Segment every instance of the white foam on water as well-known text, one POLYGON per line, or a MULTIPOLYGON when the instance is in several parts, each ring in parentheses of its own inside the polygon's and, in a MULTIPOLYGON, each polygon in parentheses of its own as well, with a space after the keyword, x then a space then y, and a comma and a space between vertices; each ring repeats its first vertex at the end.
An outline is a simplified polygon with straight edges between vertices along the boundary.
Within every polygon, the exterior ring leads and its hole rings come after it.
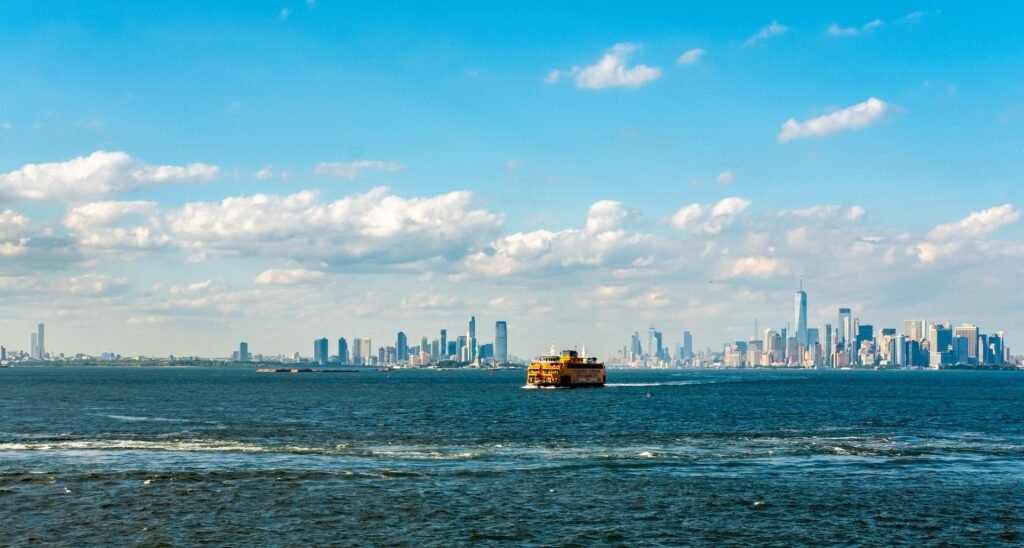
POLYGON ((181 419, 158 417, 132 416, 130 415, 105 414, 100 416, 102 416, 116 420, 128 422, 171 422, 175 423, 188 422, 188 419, 181 419))
POLYGON ((123 450, 185 452, 271 452, 278 451, 295 452, 299 450, 314 450, 309 448, 300 448, 292 446, 282 448, 222 440, 199 440, 150 441, 140 440, 84 440, 45 442, 26 442, 0 443, 0 451, 16 451, 123 450))
POLYGON ((670 386, 684 386, 702 384, 713 384, 713 381, 699 381, 693 380, 691 381, 674 381, 654 382, 644 383, 640 382, 634 383, 606 383, 605 387, 647 387, 670 386))

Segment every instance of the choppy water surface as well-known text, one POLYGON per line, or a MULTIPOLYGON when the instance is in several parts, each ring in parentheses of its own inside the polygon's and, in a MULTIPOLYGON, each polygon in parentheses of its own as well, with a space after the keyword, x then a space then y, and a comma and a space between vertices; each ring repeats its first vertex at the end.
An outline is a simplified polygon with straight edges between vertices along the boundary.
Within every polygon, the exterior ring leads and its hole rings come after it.
POLYGON ((255 374, 252 370, 28 368, 0 370, 0 544, 55 543, 68 545, 126 543, 394 544, 508 542, 532 544, 867 544, 927 542, 1016 546, 1024 541, 1024 375, 1013 372, 785 372, 781 371, 609 372, 609 387, 589 390, 522 390, 522 372, 374 371, 332 375, 255 374))

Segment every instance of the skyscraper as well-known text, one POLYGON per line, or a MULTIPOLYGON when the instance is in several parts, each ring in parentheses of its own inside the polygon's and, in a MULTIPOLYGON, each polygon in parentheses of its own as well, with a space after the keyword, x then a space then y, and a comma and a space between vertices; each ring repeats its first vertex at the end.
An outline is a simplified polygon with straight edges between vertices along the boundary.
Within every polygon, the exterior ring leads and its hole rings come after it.
POLYGON ((631 355, 629 359, 634 360, 642 357, 642 349, 638 332, 634 332, 631 338, 631 342, 630 351, 631 355))
POLYGON ((349 357, 348 344, 346 339, 343 337, 338 339, 338 355, 340 364, 345 364, 349 363, 349 357))
POLYGON ((451 354, 448 352, 447 329, 440 329, 440 350, 442 354, 446 357, 451 354))
POLYGON ((925 330, 925 320, 906 320, 904 323, 904 334, 907 340, 916 341, 920 341, 926 338, 927 334, 925 330))
POLYGON ((370 338, 363 338, 359 340, 360 344, 363 350, 362 359, 362 363, 367 365, 372 364, 373 358, 372 342, 370 338))
POLYGON ((39 323, 37 327, 38 336, 37 337, 37 352, 38 354, 37 359, 42 360, 46 358, 45 342, 44 323, 39 323))
POLYGON ((322 338, 314 341, 314 361, 320 365, 327 365, 329 356, 328 343, 328 338, 322 338))
POLYGON ((29 354, 32 359, 38 359, 38 333, 32 332, 30 335, 30 352, 29 354))
POLYGON ((837 344, 838 344, 844 347, 848 344, 853 344, 854 335, 853 334, 853 327, 851 309, 849 308, 839 308, 837 328, 838 330, 837 344))
POLYGON ((408 353, 408 342, 406 334, 401 331, 397 333, 396 350, 397 360, 401 362, 408 361, 409 358, 408 353))
POLYGON ((802 282, 801 289, 795 295, 795 320, 796 332, 795 334, 797 345, 804 348, 808 347, 807 330, 807 295, 802 289, 802 282))
POLYGON ((832 367, 832 354, 834 349, 833 338, 833 330, 831 324, 825 324, 824 329, 823 364, 824 362, 825 367, 832 367))
POLYGON ((684 331, 683 334, 683 345, 682 343, 683 357, 686 358, 693 358, 693 345, 692 334, 688 331, 684 331))
POLYGON ((508 343, 507 322, 505 321, 497 321, 495 325, 495 353, 494 357, 496 361, 503 363, 508 361, 508 352, 507 347, 508 343))
POLYGON ((979 331, 978 327, 970 324, 966 324, 954 328, 954 337, 964 337, 967 341, 967 348, 966 352, 967 360, 962 363, 978 363, 979 331))
POLYGON ((762 365, 769 365, 782 362, 782 340, 780 335, 772 329, 766 329, 764 333, 763 347, 764 349, 765 363, 762 365))
MULTIPOLYGON (((362 345, 362 339, 357 337, 353 339, 352 348, 352 363, 358 365, 363 364, 362 360, 364 351, 362 345)), ((368 348, 365 352, 369 352, 368 348)))
POLYGON ((477 351, 476 328, 475 316, 471 316, 469 320, 467 340, 468 352, 468 361, 473 362, 477 360, 477 351))
POLYGON ((250 360, 249 350, 248 343, 243 341, 239 345, 239 350, 238 354, 240 362, 245 363, 249 362, 250 360))
POLYGON ((656 329, 652 324, 649 329, 648 336, 647 357, 654 357, 657 355, 655 345, 656 329))

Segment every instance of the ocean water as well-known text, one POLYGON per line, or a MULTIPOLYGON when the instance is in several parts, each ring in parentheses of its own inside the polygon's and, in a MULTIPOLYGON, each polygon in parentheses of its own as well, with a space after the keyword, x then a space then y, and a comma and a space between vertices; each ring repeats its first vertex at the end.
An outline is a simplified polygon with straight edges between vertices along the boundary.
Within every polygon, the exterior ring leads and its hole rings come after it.
POLYGON ((113 544, 403 545, 518 544, 538 545, 823 544, 896 544, 1019 545, 1024 543, 1024 374, 1015 372, 733 371, 609 371, 607 388, 582 390, 524 390, 524 372, 435 371, 362 372, 347 374, 263 374, 234 369, 17 368, 0 370, 0 544, 108 545, 113 544))

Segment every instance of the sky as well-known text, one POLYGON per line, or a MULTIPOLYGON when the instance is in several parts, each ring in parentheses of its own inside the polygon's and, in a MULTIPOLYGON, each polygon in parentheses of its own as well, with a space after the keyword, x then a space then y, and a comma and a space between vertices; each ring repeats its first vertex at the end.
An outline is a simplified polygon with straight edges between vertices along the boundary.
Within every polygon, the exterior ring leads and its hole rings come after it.
POLYGON ((585 344, 591 353, 609 356, 653 324, 673 348, 688 329, 699 349, 754 337, 754 326, 780 328, 793 323, 793 292, 804 283, 811 327, 836 322, 837 307, 848 306, 863 323, 897 328, 907 319, 978 324, 984 332, 1005 331, 1010 348, 1024 327, 1017 281, 1024 272, 1024 232, 1020 218, 1024 169, 1024 39, 1018 29, 1024 7, 1013 2, 688 3, 574 3, 257 1, 172 3, 100 1, 60 2, 5 0, 0 9, 0 339, 8 349, 27 349, 35 323, 46 322, 49 352, 227 356, 244 339, 255 354, 311 353, 313 338, 365 337, 380 347, 404 330, 411 339, 464 332, 469 315, 476 315, 481 342, 492 340, 494 320, 509 321, 509 352, 524 357, 585 344))

